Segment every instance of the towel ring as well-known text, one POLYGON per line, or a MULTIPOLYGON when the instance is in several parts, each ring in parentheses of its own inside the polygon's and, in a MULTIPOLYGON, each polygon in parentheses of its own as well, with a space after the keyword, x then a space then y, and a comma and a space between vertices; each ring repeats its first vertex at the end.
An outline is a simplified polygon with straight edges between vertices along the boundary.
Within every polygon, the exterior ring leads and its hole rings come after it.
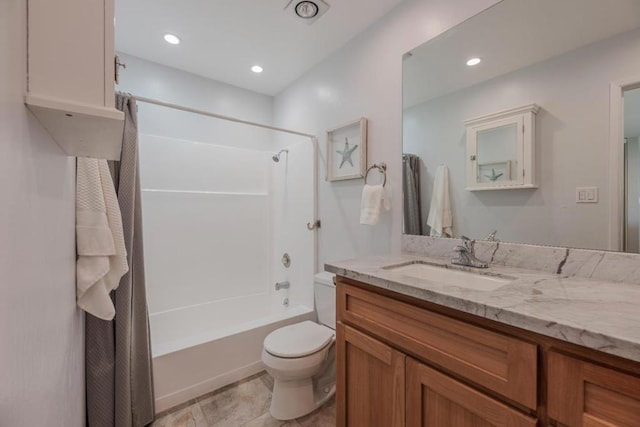
POLYGON ((378 169, 379 172, 383 174, 384 178, 383 185, 382 183, 383 188, 386 185, 387 177, 386 171, 387 167, 386 163, 381 163, 379 164, 374 164, 368 168, 365 174, 365 184, 367 184, 367 178, 370 171, 375 168, 378 169))

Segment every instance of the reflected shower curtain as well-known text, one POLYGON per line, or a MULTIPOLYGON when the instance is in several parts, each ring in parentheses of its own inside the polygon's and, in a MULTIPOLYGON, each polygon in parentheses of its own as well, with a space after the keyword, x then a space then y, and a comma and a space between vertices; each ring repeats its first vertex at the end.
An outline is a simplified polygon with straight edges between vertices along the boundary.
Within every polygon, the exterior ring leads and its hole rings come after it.
POLYGON ((145 426, 154 420, 154 402, 148 313, 147 309, 143 258, 141 206, 138 158, 137 109, 135 99, 127 95, 117 94, 116 99, 116 108, 125 113, 122 151, 120 161, 109 162, 120 206, 129 268, 129 272, 123 276, 117 289, 112 294, 116 313, 113 321, 105 321, 87 314, 85 336, 87 427, 132 427, 145 426))
POLYGON ((420 158, 412 154, 403 154, 403 182, 404 204, 404 213, 403 230, 405 234, 418 235, 422 235, 421 212, 420 179, 420 158))

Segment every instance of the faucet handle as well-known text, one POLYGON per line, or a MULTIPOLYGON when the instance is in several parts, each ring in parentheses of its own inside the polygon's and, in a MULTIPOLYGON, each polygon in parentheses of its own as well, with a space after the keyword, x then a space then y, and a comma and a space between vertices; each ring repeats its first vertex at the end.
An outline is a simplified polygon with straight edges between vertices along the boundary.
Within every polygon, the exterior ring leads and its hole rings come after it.
POLYGON ((473 252, 475 242, 476 241, 465 236, 461 236, 462 241, 463 245, 468 251, 473 252))
POLYGON ((454 252, 459 253, 466 253, 468 252, 468 248, 466 246, 460 245, 458 245, 454 247, 454 252))
POLYGON ((487 241, 496 242, 499 240, 495 238, 498 231, 497 229, 495 230, 494 230, 486 236, 483 240, 487 241))

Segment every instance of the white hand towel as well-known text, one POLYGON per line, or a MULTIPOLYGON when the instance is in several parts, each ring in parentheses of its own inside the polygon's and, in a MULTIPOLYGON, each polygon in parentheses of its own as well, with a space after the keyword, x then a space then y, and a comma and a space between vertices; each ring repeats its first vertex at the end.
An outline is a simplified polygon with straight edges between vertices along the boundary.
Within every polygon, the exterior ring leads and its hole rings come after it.
POLYGON ((427 223, 431 229, 430 236, 437 237, 452 237, 452 216, 449 192, 449 188, 448 167, 444 165, 440 165, 436 170, 430 207, 427 223))
POLYGON ((127 257, 122 226, 121 214, 113 183, 106 160, 77 158, 76 208, 76 243, 77 251, 76 280, 77 304, 80 308, 97 317, 106 320, 114 319, 115 310, 109 293, 118 287, 121 278, 128 270, 127 257))
POLYGON ((378 223, 381 210, 383 209, 387 211, 390 209, 390 203, 389 199, 385 194, 385 190, 383 185, 369 185, 365 184, 363 189, 361 203, 361 208, 360 223, 366 225, 374 225, 378 223))

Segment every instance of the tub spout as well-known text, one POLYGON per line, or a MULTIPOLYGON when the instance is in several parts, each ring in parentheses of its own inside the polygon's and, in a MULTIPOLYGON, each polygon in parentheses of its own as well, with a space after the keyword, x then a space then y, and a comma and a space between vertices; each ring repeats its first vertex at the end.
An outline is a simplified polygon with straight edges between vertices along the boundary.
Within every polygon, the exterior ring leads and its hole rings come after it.
POLYGON ((289 281, 285 281, 283 282, 279 282, 275 284, 275 289, 276 291, 282 289, 289 289, 290 287, 290 283, 289 281))

